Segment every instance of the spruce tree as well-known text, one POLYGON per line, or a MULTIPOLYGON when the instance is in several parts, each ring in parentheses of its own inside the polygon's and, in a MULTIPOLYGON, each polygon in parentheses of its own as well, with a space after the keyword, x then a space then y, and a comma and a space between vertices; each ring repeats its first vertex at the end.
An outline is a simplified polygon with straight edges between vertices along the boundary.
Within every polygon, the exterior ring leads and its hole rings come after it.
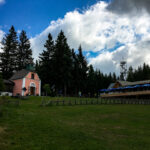
POLYGON ((97 83, 95 76, 96 78, 95 73, 95 72, 92 65, 90 65, 89 68, 87 80, 87 88, 88 92, 90 95, 90 97, 93 97, 96 91, 95 89, 96 87, 96 81, 97 83))
POLYGON ((17 53, 17 70, 25 69, 28 63, 32 61, 33 64, 32 51, 30 46, 30 42, 29 39, 28 39, 25 31, 24 30, 20 33, 19 40, 19 45, 17 53))
POLYGON ((43 86, 45 84, 50 84, 52 86, 54 84, 54 80, 52 79, 54 79, 53 68, 53 64, 52 60, 54 53, 54 42, 52 38, 52 36, 49 32, 48 36, 48 40, 47 38, 45 45, 44 46, 45 50, 43 50, 43 51, 39 56, 39 66, 41 67, 38 67, 38 63, 37 63, 38 71, 41 78, 43 86))
POLYGON ((8 34, 3 38, 2 43, 2 50, 3 50, 0 54, 0 58, 1 62, 0 63, 0 67, 2 74, 2 75, 4 79, 8 79, 12 76, 14 71, 16 70, 16 66, 17 62, 16 63, 17 55, 18 43, 17 38, 17 34, 13 26, 10 29, 8 34))
POLYGON ((74 95, 78 96, 79 87, 80 83, 79 84, 80 80, 79 82, 80 77, 79 72, 79 65, 78 58, 73 48, 72 50, 72 85, 71 83, 72 87, 72 90, 74 95))
POLYGON ((86 92, 86 88, 87 84, 86 86, 87 81, 86 83, 87 79, 87 72, 88 70, 87 61, 83 55, 82 50, 82 48, 80 44, 78 51, 78 56, 77 54, 78 61, 79 65, 78 63, 79 67, 79 77, 80 75, 79 81, 80 85, 79 86, 79 90, 83 91, 81 92, 86 92))
POLYGON ((116 75, 117 74, 113 73, 113 78, 112 76, 113 79, 114 84, 115 83, 117 79, 116 75))
POLYGON ((130 66, 128 70, 127 79, 127 81, 129 81, 133 82, 134 80, 134 75, 132 66, 130 66))
POLYGON ((53 58, 55 78, 55 81, 57 88, 58 91, 63 89, 64 95, 68 94, 67 93, 67 88, 70 87, 71 82, 71 78, 72 62, 72 56, 71 51, 67 42, 67 40, 65 36, 63 31, 61 31, 58 35, 57 40, 56 38, 55 50, 53 58))
POLYGON ((0 91, 4 91, 5 89, 5 85, 3 81, 3 79, 1 73, 0 74, 0 91))

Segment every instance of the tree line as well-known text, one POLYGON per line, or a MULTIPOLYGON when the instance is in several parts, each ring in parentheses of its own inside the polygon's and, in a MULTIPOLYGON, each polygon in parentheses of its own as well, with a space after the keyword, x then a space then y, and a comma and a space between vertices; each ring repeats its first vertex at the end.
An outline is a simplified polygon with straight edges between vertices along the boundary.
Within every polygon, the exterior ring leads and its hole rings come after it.
POLYGON ((0 77, 4 79, 9 79, 15 72, 20 70, 25 69, 28 64, 33 64, 35 67, 35 69, 39 76, 42 82, 42 91, 45 88, 50 89, 48 90, 52 92, 47 93, 51 95, 56 95, 60 94, 65 96, 68 95, 73 96, 78 94, 79 90, 83 94, 89 96, 93 97, 93 96, 98 94, 100 89, 107 88, 110 83, 116 81, 116 77, 115 73, 107 75, 108 74, 104 74, 99 70, 94 70, 92 65, 88 65, 87 61, 83 54, 81 44, 77 50, 71 49, 67 42, 67 38, 65 36, 63 30, 59 33, 56 40, 54 41, 51 34, 49 33, 46 41, 44 45, 44 49, 35 63, 33 61, 31 45, 26 33, 23 29, 19 35, 19 37, 15 29, 12 25, 8 33, 4 37, 1 42, 2 46, 2 52, 0 52, 0 70, 1 74, 0 77))
MULTIPOLYGON (((33 61, 32 52, 29 40, 25 31, 24 30, 18 35, 13 26, 12 26, 1 42, 2 46, 2 52, 0 52, 0 67, 1 75, 3 79, 10 79, 14 72, 19 71, 17 70, 25 69, 28 64, 31 63, 35 65, 36 72, 37 72, 42 82, 42 91, 46 88, 50 90, 49 95, 56 95, 60 94, 63 95, 74 96, 78 95, 79 91, 84 95, 92 97, 98 94, 100 89, 106 88, 112 83, 116 82, 116 80, 119 80, 115 73, 104 74, 99 70, 95 70, 92 65, 88 65, 87 59, 85 57, 82 52, 82 47, 80 44, 78 50, 71 49, 67 42, 67 39, 63 31, 60 31, 55 41, 49 32, 46 42, 45 42, 43 51, 39 55, 39 57, 35 64, 33 61)), ((127 77, 127 81, 134 81, 145 80, 150 79, 150 66, 143 63, 143 66, 138 67, 138 69, 133 70, 132 66, 130 66, 128 72, 127 77)))
POLYGON ((107 75, 108 74, 104 74, 99 70, 94 70, 92 65, 88 65, 87 61, 82 52, 82 49, 81 44, 76 52, 74 49, 71 49, 67 42, 67 38, 65 36, 63 31, 61 31, 58 35, 56 40, 54 41, 51 34, 49 32, 44 48, 43 52, 39 55, 39 59, 36 63, 36 70, 38 73, 42 81, 43 85, 47 84, 51 86, 51 89, 53 94, 60 94, 74 96, 78 95, 79 91, 86 96, 88 96, 92 97, 98 95, 100 89, 105 88, 107 88, 110 83, 115 82, 117 78, 115 73, 107 75))
POLYGON ((32 52, 30 45, 30 43, 29 39, 28 39, 25 31, 23 29, 19 36, 19 39, 18 37, 14 27, 12 25, 10 29, 9 28, 9 33, 6 34, 4 38, 3 38, 1 42, 2 46, 2 51, 0 54, 0 69, 2 76, 4 79, 8 79, 12 76, 14 72, 19 70, 24 69, 29 62, 29 61, 33 63, 32 52))
POLYGON ((133 69, 133 67, 131 66, 129 67, 127 77, 127 81, 132 81, 130 82, 145 80, 150 80, 150 66, 149 65, 144 63, 143 66, 139 66, 137 69, 133 69))

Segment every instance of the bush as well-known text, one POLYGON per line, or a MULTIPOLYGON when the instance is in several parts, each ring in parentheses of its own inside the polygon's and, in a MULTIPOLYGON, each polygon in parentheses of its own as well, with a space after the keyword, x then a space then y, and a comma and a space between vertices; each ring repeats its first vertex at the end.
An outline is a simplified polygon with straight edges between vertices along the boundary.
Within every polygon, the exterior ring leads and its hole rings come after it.
POLYGON ((50 85, 49 84, 45 84, 43 87, 44 90, 46 94, 46 96, 50 95, 51 93, 50 85))
POLYGON ((6 104, 4 103, 7 101, 7 97, 5 96, 1 96, 0 99, 0 105, 6 104))
POLYGON ((6 103, 7 97, 6 96, 0 96, 0 117, 4 116, 3 115, 3 113, 2 106, 6 103))

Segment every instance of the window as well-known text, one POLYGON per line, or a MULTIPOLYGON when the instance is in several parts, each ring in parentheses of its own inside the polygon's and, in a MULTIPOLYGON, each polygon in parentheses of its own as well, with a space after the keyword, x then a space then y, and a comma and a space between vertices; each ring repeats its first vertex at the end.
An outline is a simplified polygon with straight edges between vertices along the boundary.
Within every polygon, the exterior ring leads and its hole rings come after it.
POLYGON ((34 74, 32 72, 31 77, 31 79, 34 79, 34 74))

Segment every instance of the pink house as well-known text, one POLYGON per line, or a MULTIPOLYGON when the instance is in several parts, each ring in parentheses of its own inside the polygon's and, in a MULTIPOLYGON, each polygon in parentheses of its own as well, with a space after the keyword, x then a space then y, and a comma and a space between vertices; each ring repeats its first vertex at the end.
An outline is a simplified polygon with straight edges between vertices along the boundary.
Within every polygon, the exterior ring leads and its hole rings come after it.
POLYGON ((24 69, 22 70, 17 72, 12 76, 10 80, 14 82, 13 92, 13 96, 19 95, 23 96, 30 95, 39 95, 40 97, 41 93, 41 81, 37 73, 36 72, 24 69))

